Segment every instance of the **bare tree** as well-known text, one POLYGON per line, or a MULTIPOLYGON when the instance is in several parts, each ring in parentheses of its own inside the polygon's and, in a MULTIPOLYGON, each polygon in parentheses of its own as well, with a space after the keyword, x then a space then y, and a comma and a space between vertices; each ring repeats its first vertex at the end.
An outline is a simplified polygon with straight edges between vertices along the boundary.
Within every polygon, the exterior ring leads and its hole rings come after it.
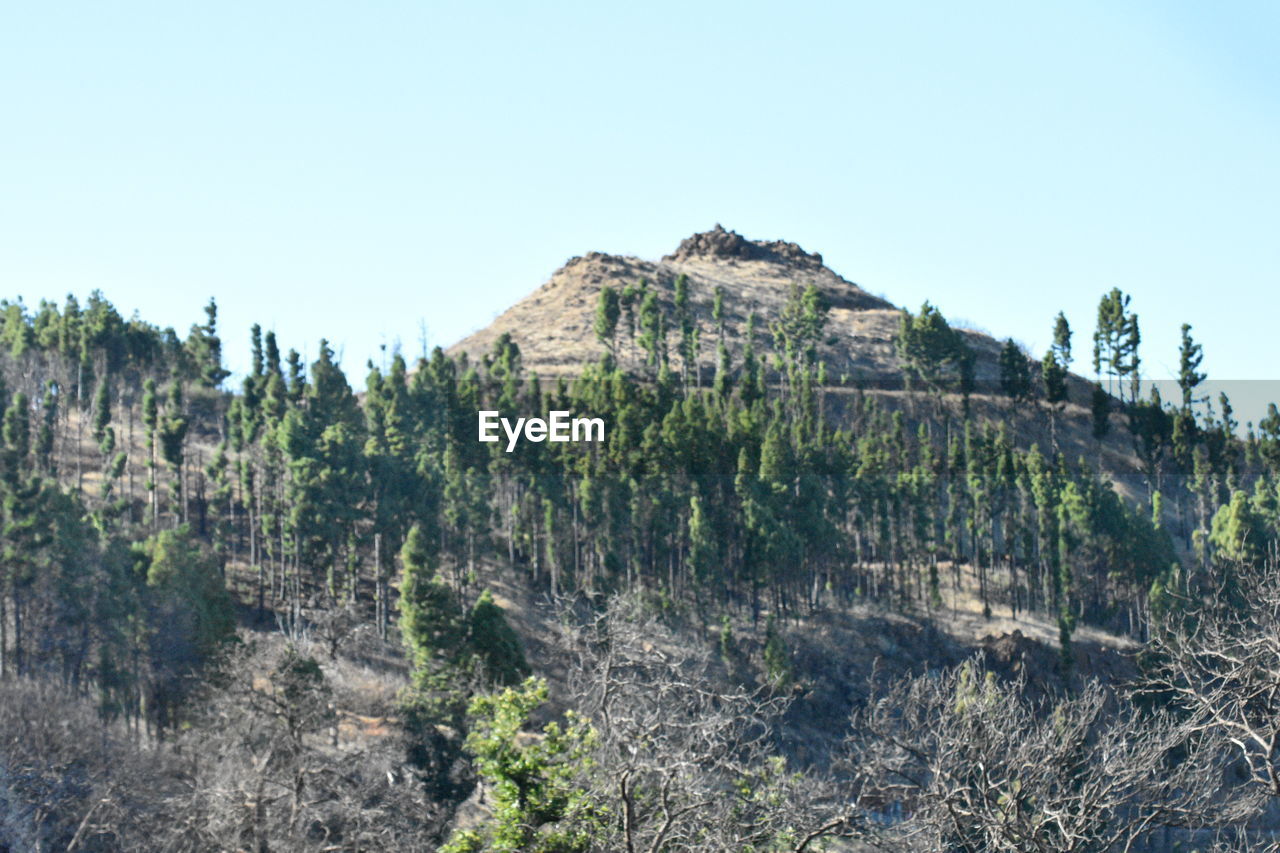
POLYGON ((304 618, 309 625, 313 638, 323 646, 329 660, 337 660, 339 650, 361 628, 361 617, 354 604, 350 603, 326 607, 303 608, 302 613, 304 618))
POLYGON ((1077 694, 1041 708, 1024 699, 1022 681, 1001 684, 974 659, 955 669, 896 682, 855 715, 850 745, 851 767, 860 780, 860 801, 885 815, 886 837, 894 849, 989 851, 1127 851, 1157 827, 1195 828, 1235 821, 1255 808, 1254 802, 1219 798, 1224 749, 1219 739, 1198 737, 1194 727, 1165 713, 1145 713, 1092 682, 1077 694))
POLYGON ((1151 663, 1145 689, 1183 709, 1201 730, 1217 732, 1233 746, 1254 784, 1272 798, 1280 798, 1280 587, 1280 571, 1274 566, 1252 570, 1239 565, 1230 575, 1231 584, 1206 601, 1170 615, 1153 637, 1149 658, 1151 663))
POLYGON ((428 799, 423 785, 404 761, 401 743, 395 737, 339 745, 335 736, 337 721, 326 676, 319 662, 288 644, 281 650, 248 645, 224 665, 218 690, 209 696, 208 716, 178 747, 187 760, 183 777, 189 782, 172 812, 179 814, 159 849, 194 850, 231 848, 252 851, 353 851, 394 849, 430 849, 443 831, 444 808, 428 799))
POLYGON ((45 682, 23 679, 0 683, 0 849, 19 851, 86 851, 154 849, 153 841, 176 817, 167 808, 170 797, 181 790, 174 759, 164 751, 142 747, 124 731, 103 720, 93 702, 66 689, 45 682))
POLYGON ((668 630, 629 600, 614 600, 606 611, 564 630, 563 641, 571 653, 570 693, 578 710, 593 722, 599 738, 592 767, 585 784, 592 797, 618 818, 595 842, 593 849, 631 853, 755 849, 806 851, 823 839, 854 836, 860 830, 851 797, 832 780, 794 772, 774 747, 774 733, 788 700, 766 692, 726 688, 707 649, 685 646, 668 630))

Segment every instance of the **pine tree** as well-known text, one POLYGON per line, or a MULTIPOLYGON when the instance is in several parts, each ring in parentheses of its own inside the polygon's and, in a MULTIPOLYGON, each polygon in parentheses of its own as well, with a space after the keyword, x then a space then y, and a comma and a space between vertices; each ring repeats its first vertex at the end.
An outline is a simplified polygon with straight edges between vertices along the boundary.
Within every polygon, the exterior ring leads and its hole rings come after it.
POLYGON ((205 307, 206 319, 205 324, 192 327, 188 339, 187 348, 196 366, 198 380, 203 386, 218 389, 230 373, 222 365, 222 344, 217 332, 217 303, 212 297, 205 307))
POLYGON ((717 645, 722 663, 731 673, 737 669, 740 655, 740 650, 733 631, 732 623, 728 615, 724 615, 721 619, 717 645))
POLYGON ((436 558, 428 535, 419 523, 411 528, 400 553, 402 573, 399 589, 400 626, 406 648, 413 662, 415 679, 421 684, 445 667, 455 664, 466 638, 460 607, 451 589, 437 575, 435 569, 436 558))
POLYGON ((689 566, 697 589, 701 590, 714 578, 714 573, 720 566, 720 543, 702 500, 695 494, 690 499, 690 509, 688 525, 689 554, 688 558, 689 566))
POLYGON ((1238 567, 1257 565, 1267 552, 1270 539, 1263 519, 1256 510, 1249 496, 1244 491, 1237 491, 1232 494, 1229 502, 1219 508, 1214 515, 1209 539, 1214 548, 1214 555, 1221 564, 1238 567))
POLYGON ((295 349, 290 349, 287 356, 287 364, 288 368, 287 379, 288 399, 292 404, 297 405, 301 403, 307 387, 304 367, 301 355, 295 349))
POLYGON ((647 354, 647 364, 659 370, 666 365, 667 350, 666 345, 666 325, 665 316, 662 312, 655 291, 646 291, 643 296, 640 305, 638 318, 640 331, 638 343, 647 354))
POLYGON ((712 310, 712 320, 716 327, 718 343, 723 344, 725 336, 725 314, 724 301, 725 291, 723 286, 717 285, 714 291, 712 310))
POLYGON ((1099 383, 1095 383, 1092 391, 1091 402, 1092 432, 1094 439, 1100 441, 1110 432, 1110 422, 1111 396, 1105 391, 1099 383))
POLYGON ((184 478, 185 443, 190 421, 185 414, 184 398, 181 381, 175 378, 170 384, 164 415, 158 422, 158 440, 161 456, 173 475, 172 497, 175 525, 186 522, 187 508, 184 478))
POLYGON ((1139 327, 1138 314, 1129 314, 1124 330, 1124 336, 1123 352, 1126 358, 1123 369, 1123 375, 1127 375, 1130 380, 1130 403, 1136 403, 1139 397, 1141 386, 1140 361, 1139 352, 1141 337, 1139 327))
POLYGON ((608 348, 610 353, 616 355, 616 332, 621 310, 621 303, 617 289, 606 286, 601 289, 595 317, 594 328, 597 339, 608 348))
POLYGON ((1201 345, 1193 341, 1190 333, 1191 325, 1183 323, 1181 327, 1181 339, 1179 355, 1179 371, 1178 382, 1182 395, 1182 405, 1184 409, 1189 409, 1194 401, 1193 397, 1195 390, 1207 376, 1197 371, 1203 360, 1203 353, 1201 345))
POLYGON ((1071 346, 1072 332, 1064 313, 1060 311, 1055 319, 1051 349, 1054 353, 1055 359, 1064 370, 1068 370, 1072 361, 1071 346))
POLYGON ((1049 408, 1050 418, 1051 441, 1056 450, 1058 442, 1057 435, 1057 420, 1068 398, 1067 381, 1067 373, 1061 366, 1052 349, 1046 351, 1041 363, 1041 377, 1045 393, 1045 398, 1049 408))
POLYGON ((1074 483, 1068 482, 1062 491, 1058 523, 1059 539, 1057 547, 1059 611, 1058 618, 1060 649, 1060 659, 1063 670, 1069 672, 1073 667, 1072 637, 1076 626, 1076 616, 1073 608, 1076 582, 1073 562, 1074 550, 1080 546, 1079 533, 1089 531, 1088 508, 1074 483))
POLYGON ((264 338, 265 349, 264 358, 264 372, 269 377, 274 375, 283 380, 284 376, 282 368, 280 351, 274 331, 267 331, 264 338))
POLYGON ((95 396, 92 420, 92 435, 95 441, 101 443, 111 420, 110 384, 105 380, 99 383, 95 396))
POLYGON ((733 386, 732 371, 732 363, 728 347, 721 341, 717 346, 717 356, 716 369, 713 381, 713 389, 717 397, 723 402, 727 402, 733 386))
POLYGON ((147 432, 148 464, 148 478, 145 486, 150 496, 151 514, 151 523, 153 528, 158 525, 158 493, 157 470, 157 454, 159 447, 159 408, 156 381, 149 377, 144 384, 144 394, 142 402, 143 422, 147 432))
POLYGON ((263 378, 265 374, 265 367, 261 325, 253 323, 250 331, 251 341, 251 369, 250 376, 255 382, 263 378))
POLYGON ((783 689, 790 685, 793 675, 789 651, 777 627, 773 614, 766 619, 766 630, 763 651, 763 659, 766 676, 773 689, 783 689))
POLYGON ((906 368, 907 376, 922 381, 935 390, 941 390, 941 384, 951 378, 963 385, 972 379, 972 353, 960 334, 954 331, 938 309, 926 301, 918 314, 903 311, 896 342, 897 351, 906 368))
POLYGON ((1067 379, 1071 360, 1071 331, 1064 314, 1060 311, 1055 320, 1052 343, 1042 359, 1041 376, 1044 385, 1046 401, 1050 407, 1055 443, 1056 441, 1056 419, 1068 397, 1067 379))
POLYGON ((485 589, 473 606, 468 619, 468 650, 477 660, 483 672, 494 682, 505 685, 515 684, 531 673, 517 635, 510 626, 502 609, 495 601, 490 591, 485 589))
POLYGON ((1121 362, 1120 353, 1129 299, 1117 288, 1113 288, 1110 292, 1104 295, 1098 304, 1096 325, 1093 340, 1093 366, 1096 379, 1100 380, 1104 373, 1108 378, 1108 391, 1112 378, 1118 375, 1121 362))
POLYGON ((30 450, 30 424, 29 401, 25 393, 17 392, 3 414, 4 478, 15 483, 21 471, 25 471, 30 450))
POLYGON ((47 474, 54 475, 53 460, 53 452, 58 411, 58 396, 51 381, 45 392, 41 405, 42 416, 34 447, 35 456, 40 469, 47 474))
POLYGON ((1030 396, 1032 387, 1029 363, 1021 348, 1011 338, 1006 340, 999 355, 1000 382, 1002 392, 1014 402, 1026 401, 1030 396))
POLYGON ((680 345, 681 367, 683 383, 687 387, 692 379, 696 379, 691 373, 696 373, 695 366, 697 357, 698 339, 697 330, 690 304, 689 282, 686 275, 681 274, 676 277, 674 288, 674 306, 676 323, 680 333, 680 345))
POLYGON ((162 531, 134 547, 135 559, 145 580, 150 604, 155 612, 153 624, 154 635, 149 644, 153 657, 153 665, 159 681, 157 693, 159 723, 162 727, 174 725, 179 708, 196 684, 195 675, 201 663, 209 658, 234 635, 234 611, 217 562, 184 525, 175 529, 162 531))
MULTIPOLYGON (((1122 383, 1125 378, 1130 379, 1130 402, 1136 401, 1140 388, 1140 367, 1139 348, 1141 339, 1137 315, 1128 311, 1131 298, 1116 287, 1103 296, 1098 306, 1097 323, 1094 335, 1093 362, 1096 379, 1107 375, 1109 392, 1113 390, 1112 380, 1122 383)), ((1121 397, 1123 400, 1123 384, 1121 384, 1121 397)))

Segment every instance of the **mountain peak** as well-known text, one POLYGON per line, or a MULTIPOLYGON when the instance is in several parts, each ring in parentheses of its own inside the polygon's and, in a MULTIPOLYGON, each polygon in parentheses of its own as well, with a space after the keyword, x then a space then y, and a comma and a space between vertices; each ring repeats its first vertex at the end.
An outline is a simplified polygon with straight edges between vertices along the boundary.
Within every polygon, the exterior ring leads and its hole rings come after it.
POLYGON ((823 260, 821 254, 805 252, 797 243, 776 240, 771 242, 750 240, 733 230, 727 230, 718 222, 711 230, 694 234, 682 240, 675 252, 662 258, 668 262, 680 262, 699 259, 746 260, 759 260, 785 263, 798 266, 823 267, 823 260))
MULTIPOLYGON (((825 266, 821 256, 788 241, 753 241, 719 225, 684 239, 675 251, 658 262, 631 256, 591 252, 569 259, 541 287, 450 349, 481 359, 503 333, 518 342, 525 367, 544 377, 574 375, 586 364, 597 362, 607 347, 595 334, 595 314, 601 290, 607 287, 622 292, 645 281, 674 329, 675 282, 683 276, 688 286, 687 308, 703 342, 715 341, 717 345, 703 346, 695 357, 708 376, 714 368, 717 347, 722 341, 735 363, 741 363, 745 346, 752 346, 765 360, 773 351, 772 336, 762 330, 750 343, 745 335, 750 316, 756 315, 760 331, 781 316, 796 287, 815 286, 830 308, 827 337, 820 348, 832 376, 895 377, 900 371, 893 343, 900 313, 887 300, 870 294, 825 266), (721 320, 712 317, 718 293, 724 302, 721 320)), ((635 339, 635 317, 630 315, 624 327, 632 330, 613 341, 614 353, 625 368, 639 370, 647 357, 635 339)))

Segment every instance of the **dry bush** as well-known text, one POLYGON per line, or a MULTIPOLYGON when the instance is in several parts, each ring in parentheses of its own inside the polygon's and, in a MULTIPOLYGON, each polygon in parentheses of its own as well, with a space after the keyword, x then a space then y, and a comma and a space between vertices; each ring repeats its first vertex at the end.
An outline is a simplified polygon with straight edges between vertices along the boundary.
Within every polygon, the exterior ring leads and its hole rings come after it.
POLYGON ((103 721, 90 701, 42 682, 16 681, 0 684, 0 851, 205 851, 228 850, 290 852, 412 850, 432 850, 443 832, 447 807, 429 800, 422 782, 405 762, 405 744, 392 725, 354 732, 343 745, 335 744, 339 719, 326 671, 317 661, 287 645, 245 644, 227 657, 212 684, 197 698, 202 704, 191 728, 164 743, 139 743, 125 727, 103 721))
POLYGON ((974 659, 955 669, 896 682, 855 715, 849 763, 860 782, 860 801, 885 815, 884 841, 894 849, 992 851, 1099 851, 1131 849, 1159 827, 1198 828, 1234 824, 1255 809, 1255 801, 1221 797, 1225 744, 1167 713, 1145 713, 1092 683, 1076 694, 1039 708, 1022 698, 1021 682, 1001 684, 974 659))
POLYGON ((569 682, 575 708, 593 723, 599 738, 592 769, 584 772, 584 784, 593 799, 615 817, 592 847, 602 851, 720 851, 758 849, 803 851, 822 839, 855 834, 857 826, 850 798, 832 780, 791 772, 775 746, 776 727, 788 700, 767 692, 725 687, 706 648, 690 648, 632 602, 621 600, 582 623, 567 618, 562 641, 573 662, 569 682))
POLYGON ((169 796, 181 789, 170 755, 136 745, 119 727, 105 724, 90 701, 56 685, 20 679, 0 684, 0 849, 19 851, 104 851, 149 849, 150 839, 173 818, 167 809, 169 796))
POLYGON ((339 721, 326 675, 318 661, 290 647, 264 648, 250 644, 228 659, 220 675, 220 689, 210 697, 209 713, 181 744, 190 788, 183 794, 182 819, 171 828, 164 850, 219 849, 220 844, 253 851, 334 851, 428 849, 439 839, 445 817, 445 808, 428 800, 421 782, 405 762, 402 740, 389 736, 366 737, 339 747, 337 739, 339 721))
POLYGON ((1182 709, 1200 730, 1213 732, 1227 739, 1248 771, 1249 779, 1271 798, 1280 798, 1280 587, 1280 570, 1273 566, 1261 569, 1233 571, 1231 587, 1185 611, 1172 613, 1156 633, 1147 656, 1148 676, 1144 686, 1148 692, 1182 709))

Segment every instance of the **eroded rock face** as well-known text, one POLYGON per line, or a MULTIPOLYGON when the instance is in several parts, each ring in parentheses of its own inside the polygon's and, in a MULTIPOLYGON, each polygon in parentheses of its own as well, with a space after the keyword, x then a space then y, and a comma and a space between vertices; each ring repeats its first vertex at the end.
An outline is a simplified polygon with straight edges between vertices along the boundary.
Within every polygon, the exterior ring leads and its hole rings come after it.
POLYGON ((735 231, 725 229, 718 222, 712 230, 695 234, 683 240, 673 254, 663 257, 664 261, 681 261, 703 258, 758 260, 785 262, 795 265, 821 267, 823 262, 820 254, 807 252, 795 243, 780 241, 751 241, 735 231))

